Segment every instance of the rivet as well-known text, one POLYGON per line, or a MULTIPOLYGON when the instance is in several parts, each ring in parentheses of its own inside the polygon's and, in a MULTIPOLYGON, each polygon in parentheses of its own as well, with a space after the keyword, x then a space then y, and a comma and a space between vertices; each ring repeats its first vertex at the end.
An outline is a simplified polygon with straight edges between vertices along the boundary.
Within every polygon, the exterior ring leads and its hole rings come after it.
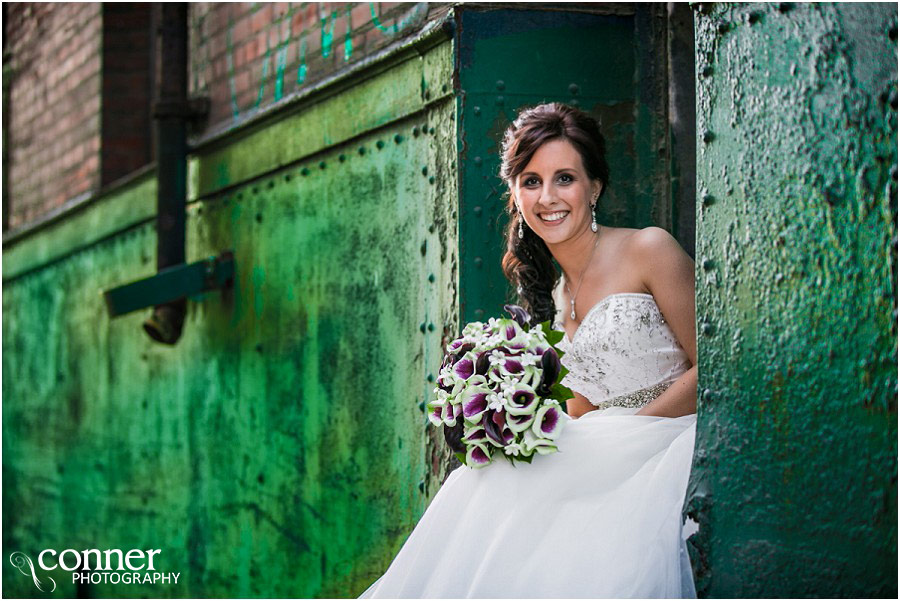
POLYGON ((575 83, 570 83, 568 87, 569 92, 573 95, 577 95, 579 92, 579 86, 575 83))
POLYGON ((705 271, 709 271, 713 269, 714 265, 714 264, 713 260, 709 259, 704 259, 702 263, 702 266, 705 271))
POLYGON ((717 24, 717 30, 719 34, 723 34, 727 32, 730 28, 730 26, 728 22, 724 21, 719 21, 717 24))
POLYGON ((889 95, 888 99, 891 106, 896 112, 898 106, 897 89, 892 89, 889 95))
POLYGON ((267 185, 269 189, 275 188, 274 187, 274 180, 270 180, 267 185))
POLYGON ((420 247, 420 252, 423 256, 426 254, 427 248, 427 240, 423 240, 423 241, 420 247))
POLYGON ((481 110, 479 106, 475 106, 473 109, 473 112, 475 116, 479 116, 481 114, 481 110))
POLYGON ((418 126, 414 126, 412 132, 414 137, 418 137, 420 133, 418 126))
POLYGON ((473 209, 473 211, 476 216, 480 216, 482 212, 482 207, 480 206, 475 206, 473 209))
POLYGON ((433 233, 435 230, 435 226, 433 223, 429 225, 428 228, 429 233, 433 233))
POLYGON ((482 164, 482 160, 481 157, 475 157, 473 160, 473 161, 476 166, 480 166, 482 164))
POLYGON ((359 147, 357 152, 358 152, 359 155, 363 155, 367 152, 366 151, 365 147, 361 146, 362 147, 359 147))
POLYGON ((435 177, 433 176, 431 176, 428 178, 429 184, 434 184, 435 182, 435 177))
POLYGON ((714 70, 712 66, 708 65, 702 69, 701 74, 704 77, 709 77, 713 74, 714 70))
POLYGON ((340 154, 338 158, 339 162, 343 163, 344 162, 346 161, 346 155, 344 154, 340 154))
MULTIPOLYGON (((429 332, 433 332, 435 328, 434 324, 430 322, 427 327, 427 328, 429 332)), ((433 376, 430 376, 432 379, 433 381, 433 376)))
POLYGON ((434 274, 429 274, 428 279, 429 282, 432 283, 435 281, 435 277, 434 274))
POLYGON ((703 133, 702 138, 705 143, 707 143, 711 142, 714 138, 715 137, 713 133, 709 130, 705 130, 703 133))
POLYGON ((480 257, 476 257, 473 262, 476 267, 480 268, 483 262, 483 261, 480 257))
POLYGON ((252 192, 253 194, 257 194, 259 190, 258 186, 253 186, 252 188, 252 192))
POLYGON ((787 2, 781 2, 783 3, 779 3, 778 8, 779 12, 784 13, 788 12, 788 11, 792 10, 793 6, 793 3, 787 2))
POLYGON ((261 213, 257 213, 255 217, 256 221, 259 223, 263 222, 262 221, 262 215, 261 213))
POLYGON ((418 407, 420 411, 424 412, 426 407, 426 404, 424 400, 423 400, 418 403, 418 407))
POLYGON ((447 89, 447 85, 445 82, 443 85, 442 83, 441 89, 442 93, 446 93, 447 89))
POLYGON ((581 104, 580 103, 578 99, 572 99, 570 102, 571 105, 577 107, 581 104))
POLYGON ((427 123, 423 123, 421 127, 423 133, 427 133, 428 129, 427 123))
POLYGON ((747 18, 750 25, 758 23, 761 19, 762 16, 760 12, 756 11, 752 11, 754 12, 750 12, 747 18))
POLYGON ((484 316, 484 310, 482 309, 476 309, 474 312, 476 318, 480 318, 484 316))
POLYGON ((430 100, 431 96, 431 92, 430 89, 426 89, 425 94, 425 98, 426 100, 430 100))
POLYGON ((429 134, 434 134, 434 130, 435 131, 433 127, 430 127, 429 130, 429 134))
POLYGON ((897 181, 898 177, 897 165, 896 164, 891 166, 890 172, 891 178, 895 181, 897 181))
POLYGON ((422 321, 419 328, 421 333, 424 333, 426 330, 426 324, 423 322, 422 321))
POLYGON ((498 80, 496 83, 496 88, 501 91, 505 89, 505 84, 503 80, 498 80))
POLYGON ((424 493, 425 489, 425 482, 424 480, 420 480, 418 486, 420 492, 424 493))
POLYGON ((714 197, 710 194, 707 193, 702 196, 702 204, 705 206, 709 206, 713 204, 714 202, 714 197))
POLYGON ((262 353, 263 349, 263 347, 261 343, 259 343, 255 345, 255 348, 256 352, 261 353, 262 353))
POLYGON ((712 400, 714 394, 712 390, 708 388, 707 388, 702 391, 702 393, 701 397, 704 402, 708 402, 712 400))
POLYGON ((241 192, 240 191, 237 195, 237 199, 240 200, 244 199, 243 198, 243 193, 241 192))
POLYGON ((384 147, 384 143, 381 139, 376 142, 376 146, 379 150, 383 148, 384 147))
POLYGON ((310 172, 308 168, 305 167, 301 169, 301 175, 304 176, 308 175, 310 172))
POLYGON ((397 145, 398 144, 402 143, 403 139, 404 139, 402 135, 398 134, 397 133, 394 137, 394 141, 397 145))
POLYGON ((428 170, 427 166, 423 166, 421 171, 423 176, 427 176, 428 174, 428 170))
POLYGON ((495 102, 497 106, 503 106, 504 102, 504 98, 502 95, 497 97, 495 102))
POLYGON ((292 179, 291 173, 290 175, 289 173, 284 175, 284 181, 288 182, 289 181, 292 179))
POLYGON ((327 166, 325 161, 320 161, 318 165, 320 169, 324 170, 326 167, 327 166))
POLYGON ((890 29, 888 33, 889 39, 895 42, 897 41, 897 24, 894 24, 890 29))
POLYGON ((775 279, 776 284, 780 284, 783 280, 784 278, 783 274, 779 272, 779 273, 776 274, 775 279))
POLYGON ((426 378, 427 381, 430 382, 434 382, 434 378, 433 374, 429 373, 426 378))
POLYGON ((707 322, 703 324, 701 330, 704 335, 708 335, 712 334, 714 328, 713 327, 711 323, 707 322))

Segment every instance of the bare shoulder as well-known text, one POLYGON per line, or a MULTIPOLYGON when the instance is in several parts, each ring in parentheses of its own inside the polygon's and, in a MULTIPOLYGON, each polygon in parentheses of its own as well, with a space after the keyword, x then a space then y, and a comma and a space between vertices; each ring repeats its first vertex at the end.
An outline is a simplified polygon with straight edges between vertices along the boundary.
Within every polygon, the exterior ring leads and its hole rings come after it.
POLYGON ((632 231, 625 242, 627 255, 640 273, 645 286, 652 292, 658 291, 663 286, 667 287, 672 284, 671 277, 689 277, 693 282, 694 263, 672 234, 660 227, 652 226, 632 231))

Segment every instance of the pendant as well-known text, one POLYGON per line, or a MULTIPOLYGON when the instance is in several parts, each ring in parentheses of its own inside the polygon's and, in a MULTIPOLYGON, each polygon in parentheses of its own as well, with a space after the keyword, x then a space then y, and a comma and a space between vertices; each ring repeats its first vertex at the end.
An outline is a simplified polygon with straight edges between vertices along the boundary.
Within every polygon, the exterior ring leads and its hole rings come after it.
POLYGON ((571 302, 572 310, 570 314, 571 319, 574 320, 576 319, 575 309, 575 305, 574 301, 571 302))

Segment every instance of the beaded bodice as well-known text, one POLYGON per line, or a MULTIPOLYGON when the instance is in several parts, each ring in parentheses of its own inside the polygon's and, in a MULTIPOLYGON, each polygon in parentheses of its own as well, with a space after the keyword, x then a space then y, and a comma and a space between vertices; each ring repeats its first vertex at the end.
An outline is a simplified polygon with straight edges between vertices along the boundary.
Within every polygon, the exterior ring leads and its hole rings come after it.
MULTIPOLYGON (((661 394, 668 386, 691 366, 690 359, 664 318, 652 295, 640 293, 620 293, 608 296, 589 309, 570 341, 567 334, 557 346, 564 353, 561 362, 569 371, 561 383, 582 395, 601 409, 611 406, 641 407, 661 394)), ((563 312, 570 305, 560 301, 561 285, 554 293, 557 311, 553 329, 563 330, 563 312)))

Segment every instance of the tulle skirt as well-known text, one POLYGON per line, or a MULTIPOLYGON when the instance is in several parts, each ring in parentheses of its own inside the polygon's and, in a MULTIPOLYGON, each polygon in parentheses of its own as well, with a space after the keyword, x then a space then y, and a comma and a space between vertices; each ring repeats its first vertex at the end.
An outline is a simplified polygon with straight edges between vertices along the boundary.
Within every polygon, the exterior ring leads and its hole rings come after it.
POLYGON ((502 457, 481 469, 460 466, 450 474, 386 572, 362 594, 362 598, 652 598, 697 597, 684 540, 697 529, 692 520, 684 524, 681 515, 691 464, 696 430, 696 414, 673 418, 634 415, 638 409, 612 407, 567 420, 555 454, 534 457, 533 463, 511 465, 502 457))

